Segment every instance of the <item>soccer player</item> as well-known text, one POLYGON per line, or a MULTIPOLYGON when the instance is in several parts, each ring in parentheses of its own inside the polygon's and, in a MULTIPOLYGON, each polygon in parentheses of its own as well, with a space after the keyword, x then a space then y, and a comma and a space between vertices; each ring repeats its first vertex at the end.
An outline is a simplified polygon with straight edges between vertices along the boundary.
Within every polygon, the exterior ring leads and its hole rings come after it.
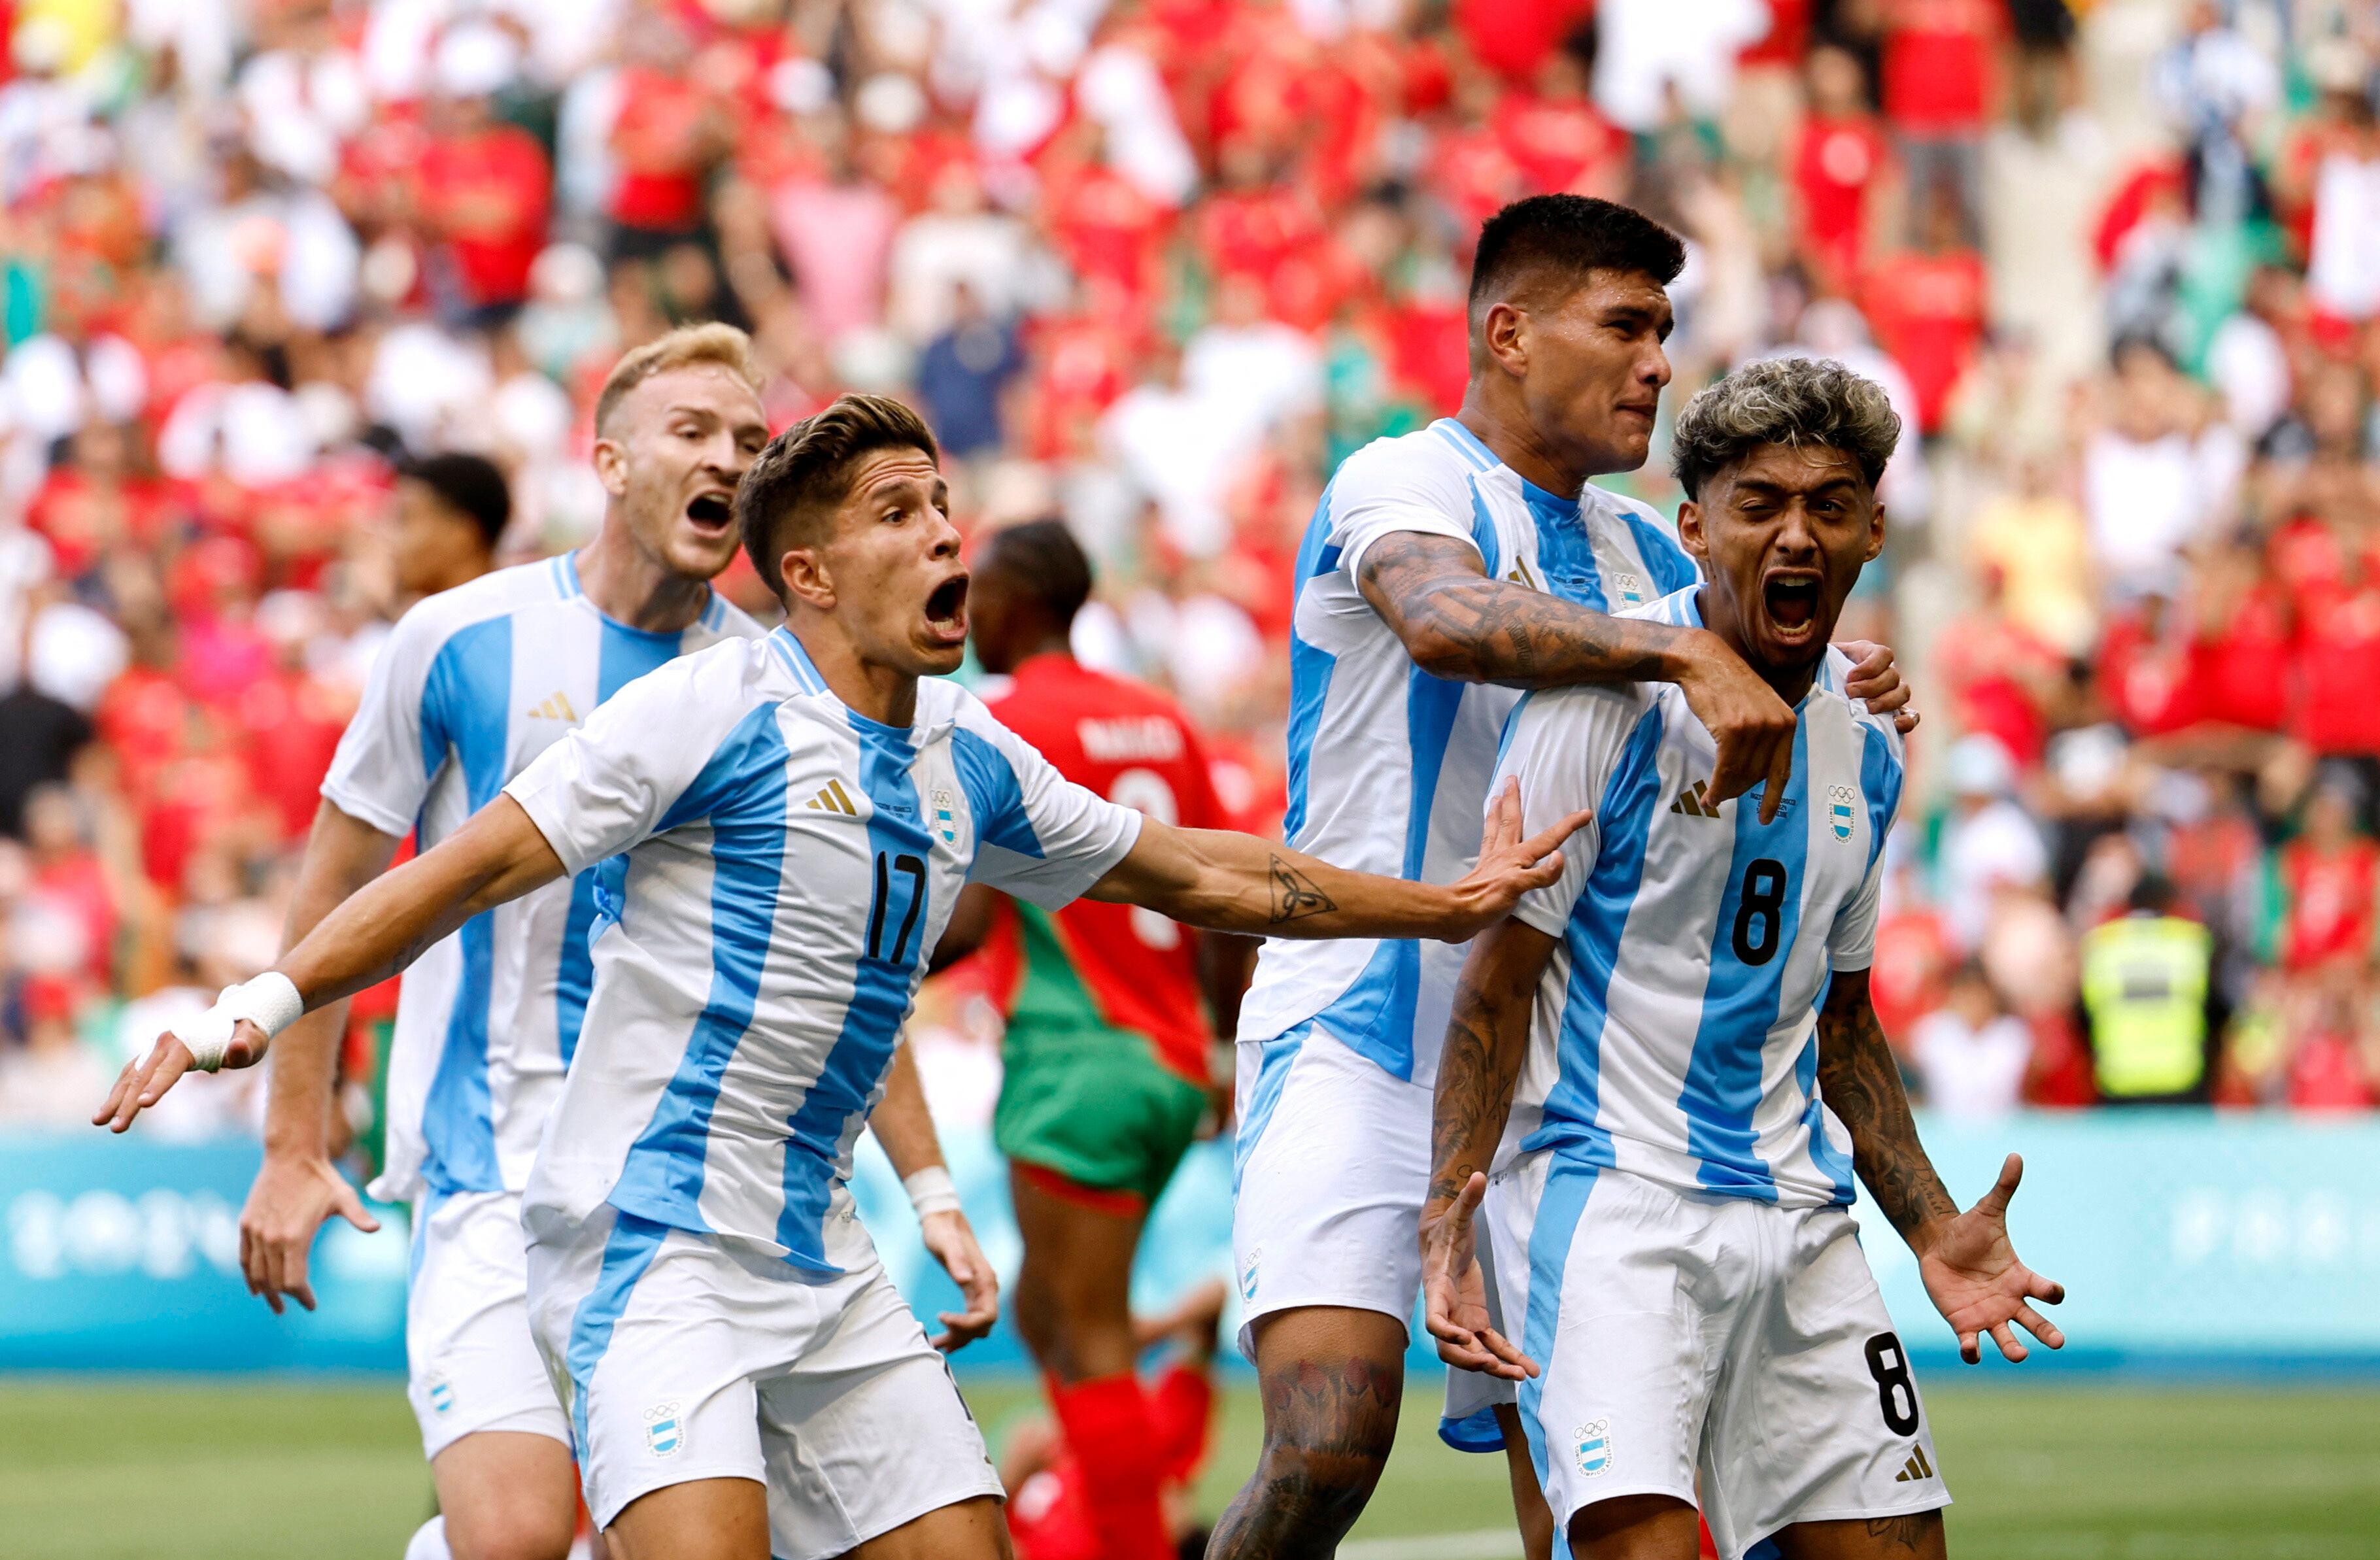
MULTIPOLYGON (((747 338, 729 326, 679 331, 622 357, 597 399, 595 463, 608 496, 601 529, 577 554, 485 574, 504 514, 503 476, 478 456, 441 455, 410 466, 398 481, 397 561, 403 584, 432 594, 400 619, 327 776, 288 916, 289 945, 385 868, 406 833, 431 849, 630 680, 684 653, 761 630, 709 587, 735 548, 731 505, 735 487, 768 436, 747 338)), ((407 1319, 409 1389, 443 1512, 415 1538, 407 1560, 562 1557, 571 1546, 577 1509, 567 1421, 530 1335, 519 1201, 531 1158, 583 1030, 598 884, 588 874, 476 918, 422 955, 403 986, 389 1066, 387 1160, 373 1194, 414 1203, 414 1249, 407 1319)), ((265 1156, 242 1216, 242 1261, 250 1288, 280 1312, 285 1296, 312 1308, 308 1255, 321 1223, 335 1212, 368 1228, 373 1224, 329 1157, 328 1123, 345 1004, 334 1004, 282 1037, 270 1081, 265 1156)))
MULTIPOLYGON (((1694 583, 1694 567, 1658 519, 1587 479, 1643 464, 1669 366, 1662 346, 1672 319, 1665 288, 1684 262, 1676 236, 1629 209, 1583 196, 1547 195, 1517 201, 1483 224, 1470 284, 1471 381, 1459 415, 1351 455, 1326 491, 1297 560, 1286 839, 1339 866, 1443 883, 1464 871, 1504 717, 1525 687, 1644 680, 1673 683, 1718 744, 1706 796, 1720 803, 1764 780, 1779 796, 1794 754, 1792 710, 1720 637, 1701 628, 1611 616, 1694 583)), ((1241 1336, 1262 1378, 1266 1436, 1260 1465, 1216 1530, 1217 1560, 1329 1554, 1362 1510, 1392 1445, 1417 1282, 1415 1232, 1428 1178, 1430 1092, 1460 950, 1390 941, 1266 945, 1241 1013, 1234 1245, 1245 1319, 1241 1336)), ((1444 1434, 1458 1446, 1492 1451, 1517 1421, 1456 1380, 1444 1434)), ((1865 650, 1848 691, 1887 712, 1907 703, 1887 650, 1865 650)))
POLYGON ((633 683, 516 777, 462 828, 339 905, 290 954, 128 1068, 107 1101, 107 1119, 125 1125, 193 1064, 256 1060, 277 1028, 403 966, 415 952, 477 916, 591 866, 598 869, 591 996, 523 1199, 532 1327, 568 1402, 589 1506, 623 1560, 981 1557, 1005 1554, 996 1476, 948 1371, 881 1270, 846 1189, 851 1147, 882 1088, 925 962, 969 876, 1053 910, 1084 892, 1222 930, 1313 936, 1465 937, 1555 877, 1572 817, 1524 840, 1515 801, 1491 809, 1476 870, 1444 888, 1351 873, 1242 834, 1173 828, 1069 783, 943 675, 963 659, 967 581, 931 434, 897 401, 849 395, 773 440, 736 492, 746 550, 789 614, 779 631, 680 658, 633 683))
MULTIPOLYGON (((1209 1105, 1209 1056, 1218 1026, 1233 1019, 1254 949, 1250 939, 1191 932, 1148 910, 1084 900, 1050 913, 1025 902, 1015 907, 1021 968, 1007 998, 1002 1085, 994 1122, 996 1143, 1010 1162, 1012 1199, 1025 1249, 1013 1296, 1015 1323, 1037 1360, 1080 1476, 1076 1482, 1105 1560, 1158 1560, 1173 1553, 1162 1510, 1160 1440, 1135 1362, 1139 1352, 1129 1301, 1132 1262, 1148 1213, 1193 1141, 1209 1105)), ((1174 702, 1152 689, 1082 667, 1068 651, 1070 626, 1092 589, 1091 565, 1062 522, 1043 519, 994 532, 975 567, 969 607, 976 656, 985 670, 1013 679, 990 711, 1072 780, 1167 824, 1208 829, 1226 826, 1196 735, 1174 702)), ((1005 907, 996 890, 979 885, 966 889, 937 955, 944 961, 977 944, 1005 907)))
POLYGON ((1735 1560, 1766 1539, 1786 1556, 1942 1555, 1945 1491, 1918 1391, 1850 1218, 1854 1169, 1915 1252, 1926 1288, 1973 1362, 1987 1332, 2010 1360, 2026 1357, 2012 1323, 2056 1348, 2063 1336, 2033 1307, 2063 1293, 2016 1259, 2004 1223, 2022 1163, 2010 1155, 1994 1189, 1961 1214, 1927 1161, 1867 990, 1887 836, 1902 790, 1899 735, 1844 695, 1825 649, 1843 600, 1885 537, 1875 490, 1900 429, 1881 389, 1833 363, 1788 358, 1745 366, 1697 396, 1678 421, 1679 534, 1706 579, 1659 602, 1659 618, 1718 634, 1796 710, 1792 777, 1761 800, 1708 801, 1712 735, 1672 686, 1574 687, 1532 693, 1511 718, 1494 784, 1520 783, 1524 808, 1594 807, 1560 878, 1475 941, 1463 969, 1437 1079, 1433 1179, 1422 1223, 1427 1323, 1449 1362, 1515 1381, 1528 1454, 1558 1529, 1580 1560, 1688 1560, 1696 1553, 1695 1482, 1720 1554, 1735 1560), (1484 1223, 1509 1337, 1486 1314, 1472 1212, 1484 1223))

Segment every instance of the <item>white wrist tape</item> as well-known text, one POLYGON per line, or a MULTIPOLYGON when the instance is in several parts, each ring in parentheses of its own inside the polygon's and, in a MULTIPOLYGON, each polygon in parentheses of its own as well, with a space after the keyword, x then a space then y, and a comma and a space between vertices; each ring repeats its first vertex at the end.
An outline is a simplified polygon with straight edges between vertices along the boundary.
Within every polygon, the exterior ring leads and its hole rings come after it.
POLYGON ((905 1178, 903 1184, 919 1218, 935 1214, 960 1211, 962 1206, 953 1179, 945 1167, 934 1165, 905 1178))
POLYGON ((238 1022, 254 1022, 271 1038, 304 1014, 304 1003, 293 983, 278 972, 269 971, 249 981, 225 988, 209 1010, 175 1032, 191 1053, 196 1069, 209 1072, 219 1071, 225 1061, 238 1022))

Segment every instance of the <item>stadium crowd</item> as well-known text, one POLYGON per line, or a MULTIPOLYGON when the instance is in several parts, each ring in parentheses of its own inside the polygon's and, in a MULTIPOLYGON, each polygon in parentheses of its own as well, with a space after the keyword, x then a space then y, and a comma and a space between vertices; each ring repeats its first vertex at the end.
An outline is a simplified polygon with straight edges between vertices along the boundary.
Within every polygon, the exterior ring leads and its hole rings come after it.
MULTIPOLYGON (((1462 299, 1470 235, 1510 199, 1560 188, 1630 201, 1689 237, 1667 409, 1738 361, 1786 351, 1837 357, 1888 386, 1910 430, 1886 485, 1893 534, 1846 631, 1896 645, 1926 711, 1876 963, 1876 999, 1923 1099, 1963 1115, 2137 1098, 2362 1109, 2379 1100, 2380 671, 2380 19, 2338 0, 0 0, 10 45, 0 73, 0 1121, 84 1121, 125 1055, 268 961, 321 775, 408 585, 398 563, 402 475, 442 451, 484 453, 509 479, 505 562, 576 547, 602 512, 588 454, 592 394, 619 352, 688 319, 728 319, 757 338, 779 428, 853 388, 908 397, 942 438, 965 526, 1062 515, 1099 563, 1099 598, 1076 631, 1085 659, 1170 685, 1213 734, 1222 796, 1250 828, 1278 827, 1293 564, 1306 518, 1339 458, 1452 409, 1466 377, 1462 299)), ((160 1128, 214 1131, 254 1112, 252 1074, 178 1094, 160 1128)), ((1677 501, 1658 435, 1649 466, 1612 484, 1667 509, 1677 501)), ((774 604, 741 563, 722 588, 767 617, 774 604)), ((929 1010, 961 1034, 981 1012, 947 989, 929 1010)), ((358 1078, 381 1005, 358 1004, 358 1078)))

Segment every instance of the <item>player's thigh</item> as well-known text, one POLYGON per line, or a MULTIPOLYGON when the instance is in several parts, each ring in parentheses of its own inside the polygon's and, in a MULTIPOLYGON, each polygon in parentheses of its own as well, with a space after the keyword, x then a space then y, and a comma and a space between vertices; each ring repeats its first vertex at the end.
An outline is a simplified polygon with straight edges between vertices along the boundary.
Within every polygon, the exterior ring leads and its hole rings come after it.
POLYGON ((1791 1252, 1783 1272, 1757 1298, 1733 1337, 1706 1438, 1705 1507, 1723 1553, 1794 1524, 1895 1524, 1950 1503, 1917 1383, 1846 1213, 1840 1210, 1763 1209, 1762 1215, 1789 1233, 1767 1243, 1791 1252))
POLYGON ((1376 1311, 1317 1305, 1270 1313, 1255 1323, 1254 1345, 1264 1416, 1266 1456, 1291 1455, 1323 1460, 1318 1475, 1330 1480, 1377 1477, 1393 1444, 1403 1387, 1404 1326, 1376 1311))
POLYGON ((1568 1524, 1569 1551, 1574 1560, 1694 1560, 1700 1551, 1698 1517, 1694 1504, 1667 1495, 1645 1493, 1618 1497, 1580 1508, 1568 1524))
POLYGON ((1553 1521, 1537 1478, 1515 1404, 1498 1404, 1490 1410, 1504 1438, 1503 1452, 1524 1560, 1551 1560, 1553 1550, 1553 1521))
POLYGON ((1234 1254, 1244 1304, 1241 1346, 1253 1356, 1255 1323, 1269 1314, 1305 1308, 1360 1309, 1381 1312, 1402 1335, 1413 1311, 1419 1286, 1418 1216, 1427 1190, 1430 1149, 1431 1090, 1393 1075, 1334 1040, 1319 1025, 1263 1043, 1240 1046, 1241 1136, 1235 1150, 1234 1254))
POLYGON ((578 1487, 572 1454, 565 1443, 541 1433, 497 1431, 467 1434, 447 1445, 431 1462, 440 1511, 445 1516, 448 1546, 455 1560, 562 1560, 571 1549, 577 1526, 578 1487))
POLYGON ((759 1481, 741 1478, 709 1478, 655 1488, 627 1503, 604 1532, 613 1560, 770 1560, 770 1524, 766 1493, 759 1481))
POLYGON ((1013 1553, 1000 1502, 989 1496, 980 1496, 930 1511, 848 1552, 849 1560, 1010 1560, 1013 1553))
POLYGON ((531 1329, 524 1244, 516 1194, 497 1192, 426 1198, 417 1204, 417 1242, 407 1305, 407 1395, 422 1433, 425 1457, 434 1462, 461 1438, 490 1433, 527 1433, 569 1444, 569 1425, 531 1329))
POLYGON ((820 1560, 851 1552, 944 1508, 1002 1497, 1002 1488, 979 1431, 944 1361, 880 1267, 836 1283, 838 1312, 784 1372, 758 1385, 759 1426, 768 1483, 772 1554, 781 1560, 820 1560))
POLYGON ((1946 1560, 1946 1530, 1940 1507, 1930 1510, 1881 1518, 1813 1521, 1789 1525, 1771 1537, 1782 1560, 1946 1560))

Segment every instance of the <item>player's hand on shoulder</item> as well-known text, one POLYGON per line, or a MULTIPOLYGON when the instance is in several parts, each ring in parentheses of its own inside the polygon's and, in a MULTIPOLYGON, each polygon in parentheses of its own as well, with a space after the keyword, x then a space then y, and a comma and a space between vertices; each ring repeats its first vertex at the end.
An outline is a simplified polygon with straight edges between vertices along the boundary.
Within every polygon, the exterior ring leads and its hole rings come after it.
POLYGON ((922 1242, 962 1290, 964 1310, 937 1313, 945 1331, 931 1340, 933 1348, 949 1354, 987 1335, 999 1318, 999 1295, 997 1276, 985 1257, 964 1214, 953 1210, 926 1215, 919 1222, 922 1242))
POLYGON ((2030 1352, 2010 1324, 2021 1324, 2050 1349, 2063 1347, 2063 1331, 2034 1309, 2033 1302, 2059 1303, 2065 1297, 2064 1287, 2031 1270, 2015 1255, 2006 1227, 2008 1203, 2022 1177, 2022 1157, 2009 1155, 1996 1185, 1965 1212, 1938 1221, 1913 1240, 1922 1277, 1931 1299, 1957 1335, 1961 1357, 1968 1364, 1980 1361, 1980 1337, 1987 1333, 2009 1361, 2022 1361, 2030 1352))
POLYGON ((351 1184, 329 1161, 319 1156, 268 1153, 243 1206, 239 1227, 240 1265, 249 1291, 264 1300, 276 1315, 285 1312, 285 1296, 310 1312, 316 1305, 308 1270, 312 1246, 322 1226, 336 1214, 368 1234, 381 1227, 351 1184))
POLYGON ((1475 1214, 1486 1190, 1486 1176, 1475 1173, 1453 1198, 1433 1197, 1423 1210, 1420 1224, 1425 1323, 1441 1360, 1451 1366, 1517 1382, 1537 1375, 1538 1366, 1490 1325, 1483 1272, 1477 1260, 1475 1214))
POLYGON ((1904 736, 1915 730, 1922 717, 1912 706, 1912 690, 1900 676, 1891 647, 1872 642, 1845 640, 1838 646, 1854 663, 1844 686, 1847 696, 1865 703, 1873 714, 1891 717, 1899 732, 1904 736))
POLYGON ((1559 847, 1593 816, 1589 810, 1577 811, 1532 837, 1525 834, 1518 781, 1509 778, 1487 811, 1479 856, 1474 870, 1451 886, 1456 903, 1456 920, 1437 934, 1443 941, 1461 942, 1504 918, 1524 895, 1557 882, 1564 866, 1559 847))
POLYGON ((1797 719, 1792 708, 1716 635, 1700 631, 1677 683, 1694 714, 1714 736, 1718 754, 1707 797, 1713 805, 1738 796, 1765 782, 1761 822, 1770 823, 1790 780, 1797 719))
MULTIPOLYGON (((169 1030, 160 1035, 148 1053, 127 1063, 106 1099, 91 1119, 94 1126, 105 1126, 119 1133, 127 1130, 140 1111, 156 1105, 182 1076, 198 1066, 192 1047, 176 1032, 169 1030)), ((242 1019, 234 1025, 221 1065, 227 1068, 246 1068, 263 1058, 270 1039, 258 1024, 242 1019)), ((214 1016, 212 1009, 196 1022, 214 1016)))

